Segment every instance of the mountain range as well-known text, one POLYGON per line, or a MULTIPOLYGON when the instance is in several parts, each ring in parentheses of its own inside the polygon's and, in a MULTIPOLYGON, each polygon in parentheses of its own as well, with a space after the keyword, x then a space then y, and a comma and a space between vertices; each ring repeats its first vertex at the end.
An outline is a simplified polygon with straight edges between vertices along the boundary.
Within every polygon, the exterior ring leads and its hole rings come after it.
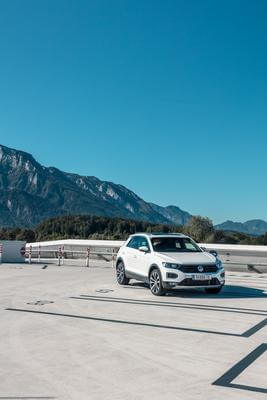
MULTIPOLYGON (((0 145, 0 227, 33 227, 46 218, 63 215, 95 215, 142 220, 154 223, 184 225, 189 221, 192 215, 176 206, 172 205, 165 207, 145 201, 133 192, 122 185, 100 180, 93 176, 83 176, 73 173, 67 173, 56 168, 43 166, 36 161, 31 154, 0 145)), ((244 222, 246 223, 227 221, 214 227, 219 230, 241 232, 252 235, 263 235, 267 230, 267 222, 255 219, 244 222)))
POLYGON ((250 220, 243 223, 239 222, 234 222, 229 220, 221 224, 216 225, 215 228, 219 230, 230 231, 235 231, 240 232, 251 235, 264 235, 267 230, 267 222, 257 219, 253 219, 255 220, 250 220))
POLYGON ((55 216, 80 214, 85 216, 86 214, 135 219, 164 224, 184 224, 191 218, 191 214, 175 206, 162 207, 155 204, 146 202, 133 192, 122 185, 100 180, 93 176, 83 176, 73 173, 64 172, 56 168, 43 166, 36 161, 31 154, 0 145, 0 227, 32 227, 47 218, 55 216))

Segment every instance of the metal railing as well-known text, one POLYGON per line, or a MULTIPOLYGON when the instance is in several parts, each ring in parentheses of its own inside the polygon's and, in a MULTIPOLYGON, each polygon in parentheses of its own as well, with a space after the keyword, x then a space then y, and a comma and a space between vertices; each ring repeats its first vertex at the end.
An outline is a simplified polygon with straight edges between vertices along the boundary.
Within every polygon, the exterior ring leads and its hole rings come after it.
POLYGON ((267 273, 267 246, 232 245, 210 244, 201 244, 201 247, 207 251, 215 250, 222 261, 224 265, 239 266, 246 266, 249 271, 262 273, 255 268, 257 267, 262 267, 267 273))
MULTIPOLYGON (((73 240, 71 244, 67 243, 66 248, 71 245, 71 249, 66 249, 63 244, 58 247, 54 245, 50 246, 50 242, 46 242, 46 245, 42 246, 34 246, 30 245, 26 246, 25 257, 29 264, 36 260, 39 264, 44 259, 43 255, 48 255, 45 259, 56 260, 58 266, 64 265, 65 260, 85 260, 84 266, 89 267, 91 260, 97 258, 108 262, 112 261, 112 267, 114 267, 117 253, 120 246, 114 240, 114 247, 112 246, 107 249, 106 243, 102 245, 99 242, 96 247, 92 240, 86 249, 79 249, 80 245, 81 244, 77 244, 78 249, 75 251, 75 241, 73 240)), ((267 265, 267 246, 248 246, 208 244, 199 244, 207 250, 216 250, 219 256, 222 260, 223 264, 235 266, 246 266, 249 271, 259 272, 257 268, 263 269, 265 273, 267 265)))
POLYGON ((65 250, 64 247, 60 247, 57 249, 52 249, 48 250, 40 247, 38 249, 34 249, 30 246, 25 253, 25 258, 30 265, 34 261, 40 262, 44 258, 40 256, 43 254, 48 254, 51 256, 46 258, 50 260, 56 260, 58 266, 64 265, 64 260, 74 259, 73 254, 78 255, 75 259, 80 260, 85 260, 85 266, 89 268, 90 266, 90 257, 95 256, 103 259, 104 256, 107 256, 111 258, 111 260, 104 259, 108 262, 112 261, 112 267, 114 267, 117 253, 113 248, 111 252, 92 251, 88 247, 86 251, 78 250, 65 250), (72 255, 72 258, 68 257, 68 255, 72 255))

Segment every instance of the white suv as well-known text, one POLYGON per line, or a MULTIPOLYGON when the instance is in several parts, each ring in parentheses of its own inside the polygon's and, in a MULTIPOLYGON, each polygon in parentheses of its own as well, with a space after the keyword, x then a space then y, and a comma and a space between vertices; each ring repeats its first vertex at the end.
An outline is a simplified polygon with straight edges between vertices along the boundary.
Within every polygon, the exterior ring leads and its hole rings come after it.
POLYGON ((130 278, 149 283, 152 294, 159 296, 164 294, 168 289, 181 288, 185 289, 202 288, 208 293, 215 294, 219 293, 225 282, 225 275, 224 268, 221 262, 218 258, 216 252, 209 253, 204 249, 199 247, 191 238, 181 234, 156 234, 138 233, 130 236, 120 249, 117 256, 116 265, 116 272, 117 282, 121 285, 128 285, 130 278))

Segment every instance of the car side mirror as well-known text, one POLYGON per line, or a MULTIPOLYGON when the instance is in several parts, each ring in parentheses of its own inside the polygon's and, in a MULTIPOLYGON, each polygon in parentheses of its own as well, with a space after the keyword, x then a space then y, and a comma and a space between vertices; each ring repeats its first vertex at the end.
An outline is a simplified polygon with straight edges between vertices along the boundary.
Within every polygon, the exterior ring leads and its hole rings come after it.
POLYGON ((140 251, 145 253, 149 252, 149 248, 146 246, 142 246, 138 248, 140 251))
POLYGON ((210 255, 211 254, 215 257, 219 256, 218 255, 217 251, 213 250, 209 250, 210 255))
POLYGON ((206 249, 208 248, 202 247, 201 246, 201 250, 204 250, 202 251, 207 252, 211 254, 215 257, 219 256, 218 255, 217 251, 212 249, 210 250, 206 249))

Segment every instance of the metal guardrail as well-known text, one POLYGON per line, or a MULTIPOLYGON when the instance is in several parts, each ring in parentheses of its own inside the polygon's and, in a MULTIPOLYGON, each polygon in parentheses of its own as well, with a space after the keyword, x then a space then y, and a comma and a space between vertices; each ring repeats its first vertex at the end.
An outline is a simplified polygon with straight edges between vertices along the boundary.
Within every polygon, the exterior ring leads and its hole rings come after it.
POLYGON ((86 259, 85 266, 89 268, 90 266, 90 257, 94 255, 100 257, 107 256, 111 257, 111 260, 105 260, 108 261, 112 261, 112 267, 114 267, 117 253, 112 248, 112 252, 91 251, 88 247, 86 251, 72 250, 65 250, 64 247, 59 247, 58 249, 48 250, 43 249, 40 247, 36 250, 30 246, 25 253, 25 259, 28 260, 28 263, 31 264, 33 260, 37 260, 39 264, 41 261, 41 254, 45 253, 54 254, 54 257, 47 257, 52 260, 57 260, 57 265, 59 266, 64 265, 64 260, 69 259, 66 254, 77 254, 85 257, 81 257, 75 258, 81 260, 86 259))
POLYGON ((206 249, 207 251, 214 250, 217 252, 224 265, 239 266, 247 266, 247 270, 261 273, 261 271, 257 270, 256 267, 262 268, 267 271, 267 246, 248 245, 216 244, 206 244, 202 243, 204 244, 199 244, 201 247, 206 249))
MULTIPOLYGON (((93 251, 88 247, 86 251, 82 250, 65 250, 64 246, 59 246, 61 247, 51 249, 47 249, 47 246, 42 247, 40 246, 34 248, 30 245, 26 250, 25 254, 25 258, 27 259, 29 264, 31 264, 33 260, 37 260, 38 263, 41 263, 41 254, 47 254, 51 255, 45 259, 56 260, 58 266, 64 265, 64 261, 70 259, 85 260, 85 266, 89 268, 90 266, 90 260, 93 257, 101 258, 108 257, 109 259, 105 261, 112 261, 112 267, 114 267, 117 253, 118 247, 110 249, 110 252, 104 251, 93 251)), ((248 270, 251 271, 261 273, 261 271, 257 270, 257 267, 267 267, 267 247, 266 250, 266 262, 260 262, 245 260, 241 262, 233 261, 229 260, 231 256, 236 257, 235 250, 228 251, 225 247, 222 249, 216 248, 216 250, 219 254, 221 249, 225 254, 218 255, 227 257, 225 260, 222 260, 224 265, 242 266, 246 265, 248 270)), ((212 245, 209 245, 209 248, 206 247, 207 252, 212 249, 212 245)), ((264 254, 264 260, 265 258, 265 252, 261 251, 257 254, 264 254)), ((243 254, 242 257, 246 257, 243 254)), ((240 251, 239 249, 236 251, 240 251)))
POLYGON ((262 271, 257 268, 259 267, 263 267, 265 272, 267 272, 267 263, 251 263, 239 262, 223 261, 223 265, 240 266, 238 267, 246 265, 248 272, 252 272, 260 274, 264 272, 262 271))

